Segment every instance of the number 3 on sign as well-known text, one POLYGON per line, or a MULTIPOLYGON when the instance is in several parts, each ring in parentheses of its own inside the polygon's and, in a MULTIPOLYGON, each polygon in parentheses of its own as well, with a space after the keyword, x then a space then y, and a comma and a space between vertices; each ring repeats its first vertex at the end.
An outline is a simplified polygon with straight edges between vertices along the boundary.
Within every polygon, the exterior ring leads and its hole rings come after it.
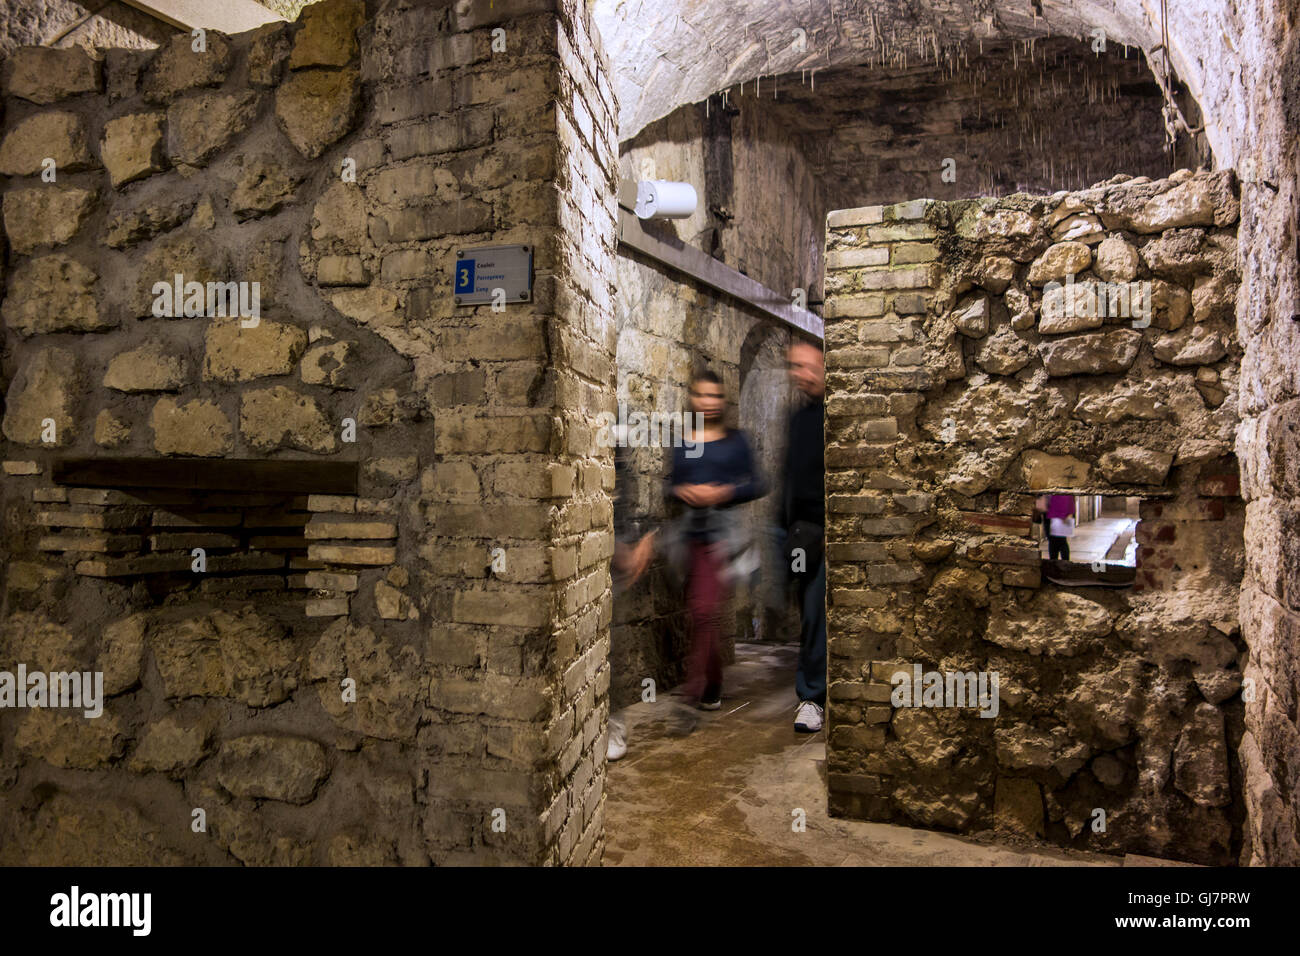
POLYGON ((456 280, 454 286, 454 294, 466 294, 474 292, 475 280, 475 270, 476 260, 468 259, 458 262, 456 272, 456 280))

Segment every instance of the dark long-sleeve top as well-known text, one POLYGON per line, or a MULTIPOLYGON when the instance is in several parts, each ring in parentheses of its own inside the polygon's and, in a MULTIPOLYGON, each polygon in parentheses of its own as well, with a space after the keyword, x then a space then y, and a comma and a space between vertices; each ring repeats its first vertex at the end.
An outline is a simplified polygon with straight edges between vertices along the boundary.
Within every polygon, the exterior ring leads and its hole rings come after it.
POLYGON ((629 543, 635 535, 630 516, 628 485, 630 480, 624 449, 616 446, 614 459, 615 469, 615 486, 612 503, 615 537, 617 542, 629 543))
POLYGON ((785 467, 785 491, 782 504, 782 525, 788 529, 795 521, 801 520, 824 526, 824 477, 825 473, 824 450, 824 399, 819 398, 806 404, 792 414, 789 423, 785 467))
POLYGON ((725 510, 763 496, 768 490, 743 431, 731 429, 724 438, 699 444, 690 449, 701 453, 696 457, 688 457, 686 445, 674 447, 671 471, 665 485, 665 497, 688 510, 690 514, 687 535, 694 538, 712 537, 708 531, 708 511, 713 510, 725 510), (712 509, 691 507, 677 499, 672 490, 674 486, 685 484, 716 484, 734 485, 734 496, 727 502, 712 509))

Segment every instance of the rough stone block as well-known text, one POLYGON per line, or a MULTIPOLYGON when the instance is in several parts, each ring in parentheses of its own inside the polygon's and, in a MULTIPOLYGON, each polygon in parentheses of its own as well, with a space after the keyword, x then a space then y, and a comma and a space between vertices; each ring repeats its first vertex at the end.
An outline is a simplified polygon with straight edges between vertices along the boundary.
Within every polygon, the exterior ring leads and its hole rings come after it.
POLYGON ((869 248, 834 250, 827 253, 826 258, 826 270, 854 269, 866 267, 888 265, 890 261, 890 252, 887 246, 869 248))
POLYGON ((224 382, 247 382, 256 378, 290 374, 307 344, 307 332, 297 326, 261 319, 256 326, 245 327, 241 318, 215 319, 208 324, 205 334, 203 376, 205 380, 224 382))
POLYGON ((327 0, 304 7, 300 18, 300 28, 294 38, 289 64, 291 71, 311 66, 344 66, 357 56, 358 50, 356 32, 365 21, 365 6, 363 0, 327 0))
POLYGON ((78 433, 75 411, 79 408, 78 393, 82 381, 79 364, 74 353, 64 348, 44 348, 34 354, 10 383, 1 430, 7 439, 21 444, 61 447, 70 444, 78 433))
POLYGON ((892 246, 891 264, 896 266, 931 262, 937 259, 939 255, 938 247, 933 243, 902 243, 892 246))
POLYGON ((849 417, 878 416, 883 415, 887 409, 887 401, 884 395, 850 395, 836 394, 829 397, 826 404, 826 412, 829 417, 849 417))
POLYGON ((30 335, 61 331, 94 331, 114 327, 117 323, 113 318, 101 316, 95 294, 98 275, 72 257, 54 253, 22 263, 13 273, 3 305, 5 324, 25 335, 30 335))
POLYGON ((878 205, 853 209, 832 211, 827 216, 827 229, 838 229, 856 226, 871 225, 883 222, 883 207, 878 205))
POLYGON ((281 127, 299 153, 310 160, 320 156, 328 146, 340 139, 352 128, 360 103, 360 81, 356 69, 332 70, 311 69, 292 74, 279 88, 276 95, 276 115, 281 127))
POLYGON ((150 423, 155 435, 154 446, 158 453, 215 457, 233 450, 233 428, 219 406, 214 403, 198 399, 179 405, 173 398, 163 398, 154 406, 150 423))
POLYGON ((333 452, 339 444, 334 426, 313 398, 282 386, 247 391, 242 395, 240 407, 240 432, 255 449, 268 450, 286 446, 320 453, 333 452))
POLYGON ((91 211, 96 194, 92 191, 73 187, 63 189, 50 184, 46 186, 8 192, 4 195, 3 210, 5 229, 12 247, 18 253, 29 254, 44 246, 64 245, 75 236, 91 211))
POLYGON ((1122 329, 1109 332, 1071 336, 1041 343, 1039 350, 1049 376, 1061 376, 1084 374, 1116 374, 1129 370, 1136 358, 1142 342, 1142 333, 1129 329, 1122 329))
POLYGON ((1004 586, 1013 587, 1037 588, 1042 586, 1041 568, 1014 568, 1003 570, 1002 579, 1004 586))
POLYGON ((43 106, 78 94, 100 92, 103 84, 103 64, 81 47, 76 45, 63 48, 37 47, 20 47, 9 54, 5 68, 5 90, 9 94, 43 106))
POLYGON ((970 547, 967 553, 970 558, 977 561, 1002 564, 1016 564, 1037 567, 1041 560, 1040 550, 1036 547, 1019 547, 986 542, 970 547))
POLYGON ((888 604, 889 597, 887 592, 868 589, 855 589, 831 588, 831 603, 836 606, 847 607, 859 607, 882 608, 888 604))
POLYGON ((130 393, 157 391, 175 391, 185 383, 188 377, 185 360, 157 343, 152 343, 114 356, 110 361, 103 380, 104 387, 130 393))
POLYGON ((1092 250, 1086 243, 1074 241, 1057 243, 1051 246, 1031 264, 1028 274, 1028 282, 1033 285, 1041 286, 1053 280, 1064 280, 1067 275, 1077 275, 1090 268, 1092 261, 1092 250))
POLYGON ((938 281, 938 272, 935 263, 921 266, 914 266, 897 269, 886 269, 880 268, 861 273, 859 277, 860 287, 865 290, 896 290, 935 286, 938 281))
POLYGON ((195 166, 203 165, 250 125, 256 115, 258 97, 254 92, 234 93, 204 92, 181 99, 169 108, 167 116, 167 150, 169 159, 174 163, 195 166))
POLYGON ((341 545, 311 544, 308 548, 308 558, 318 560, 331 564, 381 566, 394 564, 396 560, 396 549, 391 547, 346 546, 341 545))
POLYGON ((44 172, 46 159, 53 160, 56 172, 71 172, 93 167, 95 160, 89 148, 86 130, 82 119, 72 112, 43 112, 34 115, 18 123, 5 137, 0 146, 0 174, 11 176, 31 176, 44 172))
POLYGON ((1142 233, 1153 233, 1175 228, 1203 225, 1212 227, 1215 223, 1215 208, 1210 183, 1207 179, 1192 178, 1150 199, 1133 218, 1132 226, 1135 231, 1142 233))
POLYGON ((994 820, 996 829, 1023 837, 1040 838, 1044 835, 1044 820, 1042 796, 1038 784, 1028 779, 998 776, 995 791, 994 820))
POLYGON ((919 222, 909 222, 872 226, 867 229, 867 237, 872 242, 889 242, 927 240, 934 239, 937 235, 936 229, 926 224, 919 222))
POLYGON ((884 296, 881 292, 865 295, 839 295, 829 298, 825 306, 825 318, 848 317, 862 317, 884 315, 886 309, 884 296))
POLYGON ((1173 455, 1168 453, 1133 445, 1117 447, 1103 455, 1098 463, 1098 467, 1107 480, 1115 484, 1135 483, 1153 485, 1158 485, 1164 482, 1173 461, 1173 455))
POLYGON ((397 532, 396 525, 391 522, 359 521, 337 521, 314 517, 305 527, 305 536, 309 539, 390 539, 396 537, 397 532))
POLYGON ((196 48, 198 41, 187 32, 177 34, 164 44, 148 67, 142 86, 143 97, 150 102, 165 103, 182 91, 208 86, 218 86, 225 80, 232 58, 231 44, 225 37, 214 31, 207 31, 201 48, 196 48))
POLYGON ((216 758, 216 776, 222 787, 236 796, 253 799, 268 799, 295 804, 305 804, 312 800, 322 782, 329 776, 330 770, 324 748, 314 741, 297 737, 252 734, 232 739, 223 744, 216 758))
POLYGON ((115 189, 165 169, 166 164, 163 127, 165 116, 161 111, 125 115, 105 122, 101 147, 101 158, 115 189))

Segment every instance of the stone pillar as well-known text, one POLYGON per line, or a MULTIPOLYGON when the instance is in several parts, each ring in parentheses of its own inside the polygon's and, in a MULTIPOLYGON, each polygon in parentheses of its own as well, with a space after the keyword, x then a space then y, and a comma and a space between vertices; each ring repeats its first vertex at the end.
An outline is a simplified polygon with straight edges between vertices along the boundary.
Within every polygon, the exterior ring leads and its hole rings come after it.
POLYGON ((580 0, 386 3, 328 0, 308 7, 299 21, 228 38, 209 31, 200 50, 184 35, 159 50, 90 56, 76 49, 16 54, 0 147, 5 223, 15 268, 5 277, 4 555, 6 564, 4 664, 111 670, 103 721, 52 725, 42 712, 0 732, 0 855, 8 862, 150 861, 276 863, 587 863, 601 859, 613 461, 595 442, 594 416, 612 405, 615 106, 598 37, 580 0), (156 458, 346 461, 358 464, 359 493, 256 494, 66 488, 50 482, 59 455, 156 458), (452 291, 457 248, 525 244, 533 251, 532 298, 503 307, 456 305, 452 291), (198 282, 259 282, 262 316, 251 328, 229 315, 157 315, 150 289, 177 272, 198 282), (207 578, 190 577, 187 547, 199 538, 215 552, 207 578), (207 813, 205 834, 185 838, 193 807, 207 813), (60 84, 47 83, 51 57, 66 60, 60 84), (49 156, 58 179, 41 178, 49 156))
POLYGON ((554 383, 554 427, 549 468, 551 504, 549 563, 556 594, 548 643, 552 700, 545 771, 545 861, 560 863, 599 863, 602 853, 606 734, 609 705, 612 596, 609 561, 614 551, 612 500, 614 485, 613 450, 599 440, 600 415, 616 410, 614 354, 617 336, 613 312, 616 236, 617 108, 609 81, 610 69, 585 0, 559 0, 557 40, 559 87, 554 113, 557 138, 557 238, 554 318, 549 327, 549 371, 554 383))
POLYGON ((1245 18, 1242 49, 1258 58, 1241 83, 1222 77, 1226 102, 1207 108, 1207 116, 1234 117, 1218 126, 1229 145, 1219 162, 1233 163, 1243 179, 1241 227, 1237 246, 1243 280, 1237 303, 1238 327, 1244 348, 1239 396, 1242 425, 1238 437, 1242 494, 1247 502, 1247 569, 1242 588, 1240 614, 1250 657, 1245 674, 1257 691, 1245 711, 1246 730, 1239 749, 1248 813, 1242 863, 1276 866, 1300 866, 1300 787, 1294 755, 1300 750, 1300 563, 1296 553, 1300 520, 1300 334, 1300 148, 1293 112, 1300 65, 1300 32, 1295 27, 1294 6, 1283 0, 1253 0, 1245 18))
POLYGON ((923 316, 939 282, 935 228, 925 220, 926 200, 832 212, 827 219, 826 265, 827 483, 828 747, 830 812, 869 819, 890 819, 889 771, 871 755, 884 750, 890 717, 890 664, 910 641, 920 561, 933 545, 911 540, 914 534, 934 522, 934 497, 922 491, 910 457, 900 456, 900 422, 913 418, 935 376, 924 364, 923 316))

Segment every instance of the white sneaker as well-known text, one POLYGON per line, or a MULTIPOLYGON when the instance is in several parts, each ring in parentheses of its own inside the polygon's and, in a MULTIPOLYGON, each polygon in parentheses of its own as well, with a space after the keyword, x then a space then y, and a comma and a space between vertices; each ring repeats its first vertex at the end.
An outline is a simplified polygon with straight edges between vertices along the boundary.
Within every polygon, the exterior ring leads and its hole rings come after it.
POLYGON ((812 701, 802 701, 799 706, 796 713, 794 727, 797 732, 814 733, 822 729, 823 721, 823 708, 812 701))
POLYGON ((608 725, 607 761, 615 761, 623 757, 627 752, 626 737, 626 731, 624 723, 619 718, 610 718, 608 725))

